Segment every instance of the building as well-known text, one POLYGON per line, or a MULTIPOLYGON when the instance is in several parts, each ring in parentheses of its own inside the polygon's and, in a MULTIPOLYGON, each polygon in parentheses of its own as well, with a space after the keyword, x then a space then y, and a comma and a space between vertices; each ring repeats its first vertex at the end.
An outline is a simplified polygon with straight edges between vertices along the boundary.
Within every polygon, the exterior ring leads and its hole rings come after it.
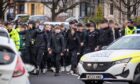
MULTIPOLYGON (((16 5, 15 10, 16 11, 15 14, 22 14, 37 15, 48 15, 46 16, 51 17, 51 12, 49 8, 48 9, 46 5, 45 7, 45 2, 46 4, 48 0, 14 0, 16 1, 16 5)), ((91 3, 81 3, 81 4, 76 6, 76 7, 65 12, 68 16, 68 17, 72 17, 73 16, 77 18, 82 17, 94 15, 98 4, 102 1, 104 0, 86 0, 91 3)), ((74 3, 77 1, 81 1, 79 0, 71 0, 73 4, 74 3)), ((64 14, 63 12, 62 16, 64 14)))
MULTIPOLYGON (((5 12, 4 15, 4 19, 5 21, 10 20, 12 20, 15 14, 14 10, 15 12, 15 7, 14 0, 8 0, 7 2, 7 6, 5 11, 3 12, 5 12)), ((4 1, 6 0, 2 0, 4 1)))
MULTIPOLYGON (((16 14, 23 14, 36 15, 44 15, 46 12, 46 6, 39 0, 15 0, 16 2, 16 14)), ((44 1, 44 3, 45 3, 45 2, 44 1)))
POLYGON ((114 5, 111 1, 107 0, 104 0, 103 7, 104 5, 104 17, 108 19, 109 20, 113 20, 118 23, 122 23, 127 20, 125 19, 127 18, 126 15, 122 14, 118 9, 114 7, 114 5))
MULTIPOLYGON (((103 7, 104 5, 104 17, 108 19, 109 21, 110 19, 115 21, 116 22, 121 24, 125 22, 127 20, 127 16, 117 9, 114 4, 113 4, 111 0, 104 0, 103 7)), ((134 14, 132 14, 131 18, 136 18, 134 17, 140 16, 140 7, 136 10, 135 10, 134 14)), ((124 4, 120 2, 122 1, 118 2, 118 3, 123 10, 128 10, 124 8, 123 7, 122 5, 124 4)))
POLYGON ((76 6, 77 7, 73 9, 72 12, 72 16, 78 17, 82 17, 94 15, 98 4, 101 3, 99 2, 103 0, 87 0, 88 3, 84 2, 86 3, 81 3, 80 5, 76 6))

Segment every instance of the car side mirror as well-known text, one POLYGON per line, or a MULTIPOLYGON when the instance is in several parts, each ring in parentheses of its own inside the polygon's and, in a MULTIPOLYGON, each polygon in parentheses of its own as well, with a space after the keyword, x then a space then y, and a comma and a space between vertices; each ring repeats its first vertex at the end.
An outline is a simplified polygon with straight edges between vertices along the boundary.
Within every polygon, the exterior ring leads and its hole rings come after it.
POLYGON ((108 46, 104 46, 103 45, 102 50, 106 50, 108 46))

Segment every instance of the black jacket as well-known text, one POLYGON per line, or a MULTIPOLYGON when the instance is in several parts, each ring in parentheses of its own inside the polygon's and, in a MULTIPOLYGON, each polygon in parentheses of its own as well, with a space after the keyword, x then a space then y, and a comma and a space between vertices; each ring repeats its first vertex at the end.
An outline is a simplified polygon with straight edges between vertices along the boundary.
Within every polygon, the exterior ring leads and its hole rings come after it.
POLYGON ((68 34, 67 39, 67 48, 70 50, 75 50, 79 51, 80 47, 80 40, 76 33, 76 31, 74 35, 72 35, 70 30, 69 29, 67 36, 68 34))
POLYGON ((38 29, 37 28, 33 36, 34 42, 34 46, 37 47, 44 47, 45 48, 48 42, 48 37, 45 31, 38 29))
POLYGON ((113 36, 114 40, 118 39, 119 38, 121 34, 120 33, 120 29, 118 28, 119 29, 114 29, 114 33, 113 36))
POLYGON ((98 40, 99 34, 97 31, 92 31, 94 32, 88 32, 87 36, 86 45, 87 48, 92 48, 94 50, 96 48, 98 44, 98 40))
POLYGON ((99 45, 102 46, 107 46, 111 43, 113 42, 113 36, 112 29, 110 28, 103 28, 105 29, 100 29, 99 32, 99 45))
POLYGON ((51 48, 54 53, 60 53, 64 52, 65 46, 64 39, 64 35, 63 37, 62 33, 53 33, 50 41, 50 46, 51 48))
POLYGON ((84 43, 85 44, 86 39, 86 35, 85 31, 79 32, 81 31, 77 31, 76 33, 79 39, 80 43, 84 43))
POLYGON ((33 29, 28 29, 30 30, 26 30, 25 39, 25 46, 29 46, 27 47, 32 46, 33 34, 34 36, 35 30, 33 29))

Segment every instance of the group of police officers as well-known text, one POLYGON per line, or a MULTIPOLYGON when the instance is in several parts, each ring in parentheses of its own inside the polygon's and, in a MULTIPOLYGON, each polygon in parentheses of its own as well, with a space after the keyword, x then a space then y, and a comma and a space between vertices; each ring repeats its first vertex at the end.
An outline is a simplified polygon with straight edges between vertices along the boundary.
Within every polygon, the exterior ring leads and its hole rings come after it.
POLYGON ((14 29, 14 24, 10 22, 4 23, 0 20, 0 28, 5 28, 8 30, 10 37, 14 40, 17 50, 21 51, 21 56, 24 62, 28 64, 31 64, 35 66, 35 68, 31 73, 37 74, 44 73, 45 73, 46 69, 50 71, 52 67, 55 67, 55 76, 59 76, 60 68, 62 66, 67 67, 65 66, 71 65, 71 67, 70 71, 74 74, 76 73, 76 68, 79 61, 82 55, 87 53, 96 51, 100 50, 104 46, 108 46, 109 44, 117 39, 122 36, 125 35, 135 34, 137 29, 137 27, 135 27, 134 23, 131 19, 125 24, 123 28, 121 28, 115 23, 111 20, 109 21, 105 19, 100 23, 99 29, 95 22, 86 23, 86 24, 79 23, 75 20, 69 21, 70 27, 71 28, 67 29, 64 26, 64 24, 58 25, 43 24, 38 21, 36 22, 30 21, 27 26, 27 24, 18 24, 14 29))

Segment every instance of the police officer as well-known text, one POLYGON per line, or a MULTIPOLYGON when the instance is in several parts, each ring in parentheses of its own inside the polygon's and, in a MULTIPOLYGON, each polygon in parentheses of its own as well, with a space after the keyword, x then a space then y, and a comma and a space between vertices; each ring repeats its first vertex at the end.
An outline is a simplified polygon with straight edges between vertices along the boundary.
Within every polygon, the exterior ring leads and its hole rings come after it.
POLYGON ((56 71, 55 69, 56 73, 55 71, 55 76, 59 76, 60 67, 61 63, 60 65, 61 56, 64 56, 65 43, 64 42, 64 37, 61 32, 60 26, 56 26, 54 30, 54 32, 50 41, 52 42, 50 42, 51 50, 53 50, 48 52, 51 53, 52 51, 53 54, 53 58, 55 63, 55 67, 56 71))
POLYGON ((88 32, 86 38, 87 38, 86 42, 86 46, 85 53, 94 52, 96 47, 97 47, 98 43, 98 38, 99 34, 97 30, 95 29, 95 25, 93 23, 90 23, 86 24, 86 25, 88 29, 88 32))
POLYGON ((136 34, 137 30, 137 27, 134 26, 134 22, 131 20, 130 19, 127 23, 127 26, 125 28, 125 35, 127 35, 136 34))
POLYGON ((17 30, 13 28, 13 23, 8 23, 7 27, 8 29, 8 31, 10 35, 11 39, 13 39, 14 42, 16 46, 16 49, 19 50, 20 48, 20 38, 19 34, 17 30))

